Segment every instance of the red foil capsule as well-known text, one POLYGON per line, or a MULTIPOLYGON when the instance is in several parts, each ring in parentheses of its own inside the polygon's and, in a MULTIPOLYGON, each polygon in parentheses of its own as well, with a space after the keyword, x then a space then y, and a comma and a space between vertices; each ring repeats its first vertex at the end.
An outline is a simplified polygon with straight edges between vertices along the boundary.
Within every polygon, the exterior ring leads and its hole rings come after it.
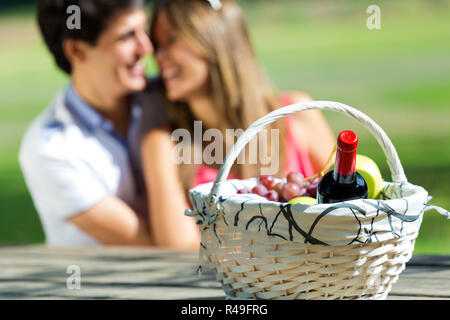
POLYGON ((356 162, 356 155, 358 142, 358 138, 355 132, 349 130, 345 130, 340 133, 338 137, 337 144, 337 148, 335 165, 335 169, 338 174, 345 175, 350 175, 355 172, 356 162))

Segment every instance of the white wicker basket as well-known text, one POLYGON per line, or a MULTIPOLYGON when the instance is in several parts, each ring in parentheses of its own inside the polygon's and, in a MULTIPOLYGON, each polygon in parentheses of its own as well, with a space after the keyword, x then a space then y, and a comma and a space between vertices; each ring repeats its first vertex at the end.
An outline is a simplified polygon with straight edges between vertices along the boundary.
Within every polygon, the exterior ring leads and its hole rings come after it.
POLYGON ((385 299, 412 254, 424 211, 433 208, 449 218, 448 211, 426 204, 430 198, 424 188, 408 183, 396 151, 385 132, 371 119, 359 111, 341 103, 325 101, 316 101, 295 104, 278 109, 253 123, 241 136, 227 155, 214 183, 200 185, 190 191, 193 210, 187 210, 185 215, 197 217, 202 234, 201 251, 212 265, 217 278, 221 283, 228 298, 233 299, 385 299), (383 199, 355 200, 333 204, 304 205, 272 202, 253 194, 237 194, 236 190, 243 187, 252 188, 257 182, 256 178, 241 180, 226 180, 233 163, 246 144, 261 130, 283 116, 310 109, 334 110, 353 117, 366 127, 375 137, 384 151, 393 179, 392 183, 384 182, 383 199))

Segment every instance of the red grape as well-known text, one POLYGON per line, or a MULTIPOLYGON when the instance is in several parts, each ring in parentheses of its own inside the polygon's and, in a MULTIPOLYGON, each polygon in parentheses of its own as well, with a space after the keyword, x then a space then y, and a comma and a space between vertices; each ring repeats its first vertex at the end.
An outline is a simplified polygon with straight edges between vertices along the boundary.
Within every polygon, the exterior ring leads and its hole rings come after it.
POLYGON ((263 185, 261 184, 257 184, 256 186, 252 188, 251 192, 255 194, 257 194, 264 197, 268 192, 267 188, 263 185))
POLYGON ((269 190, 265 196, 267 200, 268 199, 270 201, 278 202, 279 200, 279 196, 277 192, 273 190, 269 190))
POLYGON ((259 182, 262 184, 268 189, 272 189, 275 184, 275 181, 273 176, 269 175, 262 175, 261 177, 260 175, 259 182))
POLYGON ((305 179, 302 173, 292 171, 287 176, 287 182, 281 182, 275 183, 275 178, 271 175, 261 175, 258 180, 259 183, 255 186, 250 191, 246 188, 239 189, 236 193, 240 194, 251 193, 264 197, 270 201, 281 202, 286 202, 294 198, 304 196, 310 196, 315 198, 317 194, 317 187, 320 181, 320 177, 306 180, 305 179))
POLYGON ((274 185, 273 190, 277 192, 280 197, 282 196, 283 187, 285 183, 281 182, 278 183, 274 185))
POLYGON ((304 196, 307 195, 307 188, 303 187, 301 187, 300 190, 300 196, 304 196))
POLYGON ((298 172, 290 172, 287 176, 287 182, 295 183, 300 187, 302 187, 304 183, 304 178, 303 174, 302 174, 298 172))
POLYGON ((315 179, 311 179, 307 188, 307 192, 311 197, 315 198, 317 194, 317 188, 320 181, 320 178, 313 178, 315 179))
POLYGON ((291 200, 293 198, 299 197, 301 196, 301 192, 300 188, 297 184, 292 182, 289 182, 284 185, 282 193, 282 197, 287 201, 291 200))

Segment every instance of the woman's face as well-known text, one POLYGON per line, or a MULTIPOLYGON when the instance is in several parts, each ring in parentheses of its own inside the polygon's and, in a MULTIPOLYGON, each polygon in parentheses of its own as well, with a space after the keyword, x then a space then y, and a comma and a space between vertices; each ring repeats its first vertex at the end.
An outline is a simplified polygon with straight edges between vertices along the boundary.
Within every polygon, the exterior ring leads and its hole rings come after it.
POLYGON ((156 18, 154 28, 155 31, 153 40, 155 48, 155 55, 158 66, 167 91, 168 99, 172 101, 182 101, 186 102, 201 95, 205 95, 207 91, 208 73, 208 67, 207 63, 193 47, 188 45, 187 41, 177 35, 171 26, 165 14, 159 14, 156 18))

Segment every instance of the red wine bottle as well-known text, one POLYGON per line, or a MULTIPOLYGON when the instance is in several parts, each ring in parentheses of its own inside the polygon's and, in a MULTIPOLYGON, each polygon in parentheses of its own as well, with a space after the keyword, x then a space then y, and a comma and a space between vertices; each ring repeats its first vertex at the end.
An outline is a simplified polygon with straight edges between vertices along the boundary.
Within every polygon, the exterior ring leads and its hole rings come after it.
POLYGON ((352 130, 345 130, 340 133, 338 137, 337 144, 336 157, 334 170, 331 170, 323 176, 319 183, 317 191, 317 203, 333 203, 356 199, 367 198, 368 196, 368 188, 366 182, 362 176, 355 171, 356 163, 356 153, 358 142, 358 137, 352 130))

